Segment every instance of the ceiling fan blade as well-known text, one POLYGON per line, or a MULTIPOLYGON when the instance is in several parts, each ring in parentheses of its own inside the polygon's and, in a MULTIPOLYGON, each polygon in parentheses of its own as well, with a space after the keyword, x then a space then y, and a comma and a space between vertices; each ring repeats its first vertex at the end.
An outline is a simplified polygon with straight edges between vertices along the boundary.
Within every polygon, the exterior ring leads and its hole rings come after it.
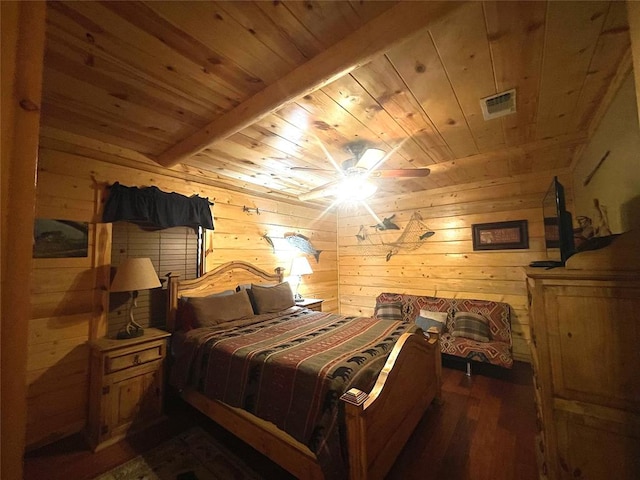
POLYGON ((369 178, 412 178, 425 177, 430 174, 430 170, 427 168, 417 168, 415 169, 401 169, 379 170, 374 171, 369 173, 369 178))
POLYGON ((302 201, 306 201, 315 199, 320 198, 334 194, 338 189, 339 185, 342 183, 342 179, 338 179, 311 190, 298 196, 298 199, 302 201))
POLYGON ((329 170, 325 169, 310 167, 299 167, 293 166, 295 167, 290 167, 290 170, 303 171, 309 171, 326 173, 333 174, 339 173, 333 170, 329 170))
POLYGON ((385 157, 385 153, 383 150, 372 148, 368 148, 362 155, 357 162, 355 166, 362 169, 369 170, 379 163, 381 159, 385 157))

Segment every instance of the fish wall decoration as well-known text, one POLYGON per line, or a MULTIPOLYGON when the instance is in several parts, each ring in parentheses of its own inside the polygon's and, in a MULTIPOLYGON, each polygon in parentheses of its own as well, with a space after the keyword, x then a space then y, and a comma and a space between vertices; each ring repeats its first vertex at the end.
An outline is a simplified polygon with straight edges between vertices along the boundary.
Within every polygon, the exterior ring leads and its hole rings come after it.
POLYGON ((261 237, 264 238, 266 242, 270 245, 274 253, 275 253, 275 246, 273 242, 269 236, 266 233, 261 237))
POLYGON ((382 222, 377 224, 378 225, 372 225, 371 228, 374 228, 379 231, 392 230, 399 230, 400 228, 399 226, 394 223, 392 221, 396 215, 397 214, 394 214, 387 218, 384 218, 382 222))
POLYGON ((319 262, 319 256, 322 251, 315 249, 311 243, 309 238, 301 234, 295 233, 288 233, 284 235, 284 237, 288 243, 296 248, 309 255, 313 255, 317 262, 319 262))

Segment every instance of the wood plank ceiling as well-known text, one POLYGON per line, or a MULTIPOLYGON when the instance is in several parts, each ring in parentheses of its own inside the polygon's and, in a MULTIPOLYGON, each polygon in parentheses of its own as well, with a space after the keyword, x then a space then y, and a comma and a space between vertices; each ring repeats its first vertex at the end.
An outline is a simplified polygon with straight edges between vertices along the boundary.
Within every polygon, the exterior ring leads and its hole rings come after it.
POLYGON ((460 2, 404 43, 393 45, 325 86, 316 80, 328 72, 314 70, 313 59, 327 50, 337 50, 373 22, 389 17, 396 2, 326 1, 280 2, 113 2, 49 2, 48 7, 42 130, 47 138, 88 147, 109 143, 116 157, 139 162, 141 168, 159 167, 153 160, 209 125, 239 113, 256 119, 248 126, 231 129, 224 136, 173 168, 183 173, 194 174, 214 184, 292 199, 337 177, 333 173, 315 174, 291 170, 294 165, 332 169, 323 147, 340 163, 351 156, 344 147, 357 140, 387 151, 402 145, 385 163, 384 168, 430 167, 431 176, 419 179, 377 179, 382 196, 566 167, 586 140, 600 103, 617 74, 630 68, 630 44, 625 2, 460 2), (296 71, 322 87, 269 111, 247 111, 257 94, 268 92, 271 100, 291 96, 280 87, 296 71), (517 113, 487 122, 483 119, 479 99, 512 88, 517 91, 517 113))

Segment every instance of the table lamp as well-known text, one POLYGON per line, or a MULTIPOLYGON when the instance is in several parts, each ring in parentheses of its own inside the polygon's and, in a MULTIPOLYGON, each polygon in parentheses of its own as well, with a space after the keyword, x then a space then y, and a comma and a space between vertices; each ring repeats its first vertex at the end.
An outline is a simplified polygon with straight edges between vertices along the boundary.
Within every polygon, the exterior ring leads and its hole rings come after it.
POLYGON ((301 281, 301 276, 310 274, 314 273, 306 257, 295 257, 292 261, 291 269, 290 274, 291 277, 297 277, 296 288, 294 298, 297 303, 303 300, 302 296, 298 293, 299 285, 301 281))
POLYGON ((138 291, 148 289, 156 288, 162 286, 151 261, 149 258, 127 258, 119 265, 109 291, 114 292, 130 292, 131 297, 128 311, 129 321, 124 330, 117 333, 117 339, 134 338, 143 335, 143 328, 134 320, 133 311, 137 304, 138 291))

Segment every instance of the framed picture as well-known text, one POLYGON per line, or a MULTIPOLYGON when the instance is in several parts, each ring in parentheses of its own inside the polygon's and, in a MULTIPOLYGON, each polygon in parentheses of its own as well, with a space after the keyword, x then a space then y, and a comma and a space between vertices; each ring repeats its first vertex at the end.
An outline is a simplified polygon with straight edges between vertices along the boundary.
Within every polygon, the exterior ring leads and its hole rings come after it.
POLYGON ((87 222, 80 222, 64 220, 46 219, 36 219, 34 227, 33 258, 53 258, 84 257, 88 257, 88 234, 89 226, 87 222))
POLYGON ((523 249, 529 249, 528 228, 528 224, 527 220, 512 221, 480 224, 473 224, 472 228, 473 250, 523 249))

